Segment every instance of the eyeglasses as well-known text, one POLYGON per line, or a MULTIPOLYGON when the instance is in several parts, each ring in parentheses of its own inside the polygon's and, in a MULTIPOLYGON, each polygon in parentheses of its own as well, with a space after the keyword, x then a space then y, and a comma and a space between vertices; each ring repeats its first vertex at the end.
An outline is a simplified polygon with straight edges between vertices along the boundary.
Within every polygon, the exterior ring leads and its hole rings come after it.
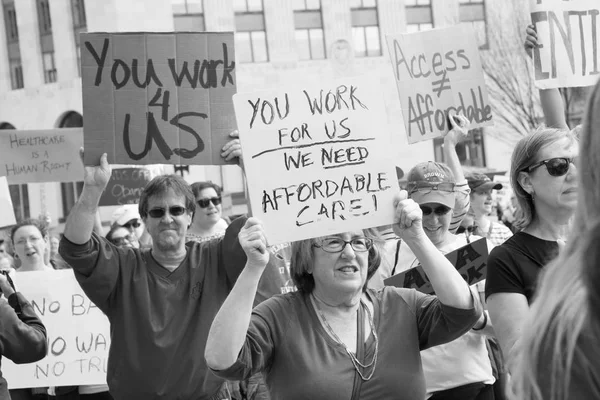
POLYGON ((214 206, 218 206, 222 202, 222 198, 220 196, 218 197, 207 198, 203 199, 197 200, 197 203, 200 208, 205 208, 209 207, 211 201, 214 206))
POLYGON ((408 185, 408 192, 412 194, 413 193, 418 191, 419 193, 426 194, 430 193, 432 190, 436 190, 450 192, 454 192, 455 184, 450 182, 433 183, 425 181, 418 181, 414 182, 410 182, 408 185))
POLYGON ((421 205, 420 207, 423 213, 423 215, 429 215, 433 212, 434 214, 439 216, 446 215, 451 209, 452 208, 443 205, 437 206, 439 207, 434 208, 427 206, 423 206, 421 205))
POLYGON ((474 233, 477 229, 478 227, 475 225, 471 225, 467 227, 458 226, 460 227, 456 230, 457 235, 458 234, 460 234, 466 232, 470 234, 474 233))
POLYGON ((342 252, 345 248, 349 244, 355 252, 365 252, 372 248, 373 244, 372 240, 367 238, 361 237, 354 238, 350 241, 346 241, 338 237, 328 237, 321 239, 319 244, 315 243, 312 247, 317 247, 322 249, 327 252, 332 253, 337 253, 342 252))
POLYGON ((17 245, 24 245, 28 242, 32 243, 33 244, 43 239, 44 238, 40 237, 33 236, 28 238, 23 238, 14 243, 17 245))
POLYGON ((138 219, 132 220, 121 226, 127 229, 135 228, 136 229, 140 227, 141 225, 140 221, 138 219))
MULTIPOLYGON (((173 206, 168 208, 168 211, 171 216, 179 216, 183 215, 186 211, 186 208, 181 206, 173 206)), ((153 218, 163 218, 166 212, 166 208, 155 208, 150 210, 149 209, 148 214, 153 218)))
POLYGON ((579 160, 578 156, 572 158, 562 157, 553 158, 541 161, 528 167, 523 170, 529 172, 530 172, 543 165, 545 165, 549 175, 556 177, 565 175, 569 170, 571 164, 578 165, 579 160))

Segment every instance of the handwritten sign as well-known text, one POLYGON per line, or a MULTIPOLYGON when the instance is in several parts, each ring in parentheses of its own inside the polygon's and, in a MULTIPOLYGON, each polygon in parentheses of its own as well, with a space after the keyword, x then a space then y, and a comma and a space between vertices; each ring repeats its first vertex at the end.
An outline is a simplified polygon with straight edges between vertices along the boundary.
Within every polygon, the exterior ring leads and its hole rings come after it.
POLYGON ((549 88, 583 86, 592 86, 597 82, 599 73, 599 59, 600 29, 599 25, 600 3, 596 0, 530 0, 531 6, 531 19, 537 30, 538 40, 538 46, 533 52, 536 85, 540 88, 549 88))
POLYGON ((221 149, 229 139, 229 135, 236 127, 231 97, 236 92, 234 41, 232 32, 206 33, 180 32, 176 33, 81 33, 84 124, 85 165, 98 164, 101 154, 107 151, 110 163, 131 164, 226 164, 220 156, 221 149))
POLYGON ((48 338, 48 355, 40 361, 30 364, 16 365, 6 359, 2 359, 2 371, 11 389, 33 387, 102 384, 106 383, 107 360, 110 343, 110 334, 108 318, 84 295, 71 270, 48 271, 16 273, 13 277, 16 287, 32 304, 34 309, 46 327, 48 338))
POLYGON ((448 116, 458 113, 464 114, 472 123, 471 128, 491 125, 492 114, 482 70, 476 36, 472 26, 464 24, 446 28, 435 29, 416 33, 388 36, 387 41, 398 90, 409 144, 439 137, 450 129, 448 116))
POLYGON ((41 130, 0 130, 0 176, 6 176, 10 184, 16 184, 42 182, 69 182, 82 180, 84 172, 80 157, 80 149, 83 145, 83 130, 79 128, 65 128, 61 129, 41 130))
POLYGON ((148 182, 152 179, 152 175, 151 171, 145 168, 121 168, 113 170, 108 184, 100 199, 99 206, 105 206, 135 204, 139 203, 139 199, 144 188, 148 182))
POLYGON ((14 213, 14 210, 6 177, 0 177, 0 210, 3 210, 0 214, 0 228, 15 225, 16 221, 14 213))
POLYGON ((252 213, 263 221, 270 245, 387 224, 393 220, 393 195, 398 192, 394 166, 389 156, 390 136, 385 127, 386 115, 380 88, 369 79, 349 78, 337 82, 331 81, 311 87, 284 88, 274 91, 235 95, 234 100, 245 164, 252 213))
MULTIPOLYGON (((475 241, 445 255, 463 277, 468 284, 472 285, 485 279, 487 267, 487 261, 488 255, 487 242, 485 238, 481 238, 475 241)), ((393 286, 403 288, 413 288, 425 294, 434 294, 433 286, 431 284, 421 265, 414 267, 384 280, 385 286, 393 286)))

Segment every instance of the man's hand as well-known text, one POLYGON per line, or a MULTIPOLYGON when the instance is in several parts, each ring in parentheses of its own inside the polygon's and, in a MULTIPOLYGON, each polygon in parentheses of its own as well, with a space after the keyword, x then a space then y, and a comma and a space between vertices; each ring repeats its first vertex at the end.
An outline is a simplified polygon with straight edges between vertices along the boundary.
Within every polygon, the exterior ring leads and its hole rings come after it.
POLYGON ((455 146, 461 141, 467 138, 468 130, 469 132, 470 122, 464 115, 460 114, 456 114, 449 117, 452 129, 447 132, 444 136, 444 145, 455 146))
POLYGON ((241 145, 239 138, 239 130, 235 130, 228 135, 233 139, 224 145, 222 149, 221 155, 227 162, 237 157, 237 164, 243 169, 244 169, 242 152, 241 145))
MULTIPOLYGON (((111 167, 108 163, 107 159, 107 155, 105 152, 101 157, 99 166, 85 166, 84 181, 84 185, 90 187, 95 187, 102 191, 106 188, 111 176, 111 167)), ((80 149, 80 155, 83 162, 83 149, 84 148, 80 149)))
POLYGON ((422 224, 422 211, 417 203, 411 199, 408 198, 408 194, 405 190, 401 190, 400 194, 394 201, 395 210, 394 223, 392 226, 395 234, 403 240, 406 241, 410 241, 414 239, 422 239, 425 235, 422 224))
POLYGON ((246 222, 243 228, 239 231, 238 238, 240 243, 247 257, 247 267, 255 269, 263 270, 266 266, 269 260, 270 254, 267 249, 267 242, 262 225, 258 219, 254 218, 249 218, 246 222))
POLYGON ((525 50, 528 56, 532 58, 532 53, 533 49, 538 47, 537 37, 537 33, 535 29, 535 25, 531 24, 533 25, 529 25, 526 29, 526 38, 524 44, 525 50))

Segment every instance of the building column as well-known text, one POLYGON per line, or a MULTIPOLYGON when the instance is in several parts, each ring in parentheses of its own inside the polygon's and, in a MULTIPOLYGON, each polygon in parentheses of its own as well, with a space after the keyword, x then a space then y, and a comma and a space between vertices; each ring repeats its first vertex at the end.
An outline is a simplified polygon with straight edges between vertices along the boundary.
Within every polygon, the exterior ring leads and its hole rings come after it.
POLYGON ((207 32, 226 31, 235 31, 235 14, 233 6, 233 0, 204 0, 204 13, 205 27, 207 32))
POLYGON ((0 16, 0 94, 7 92, 11 90, 10 65, 8 55, 8 49, 7 42, 5 21, 4 12, 3 8, 0 1, 0 11, 2 12, 0 16))
POLYGON ((36 0, 20 0, 14 2, 15 6, 17 22, 19 34, 19 46, 23 71, 24 88, 34 88, 44 84, 44 71, 41 50, 37 9, 36 0))
POLYGON ((353 51, 352 22, 350 4, 350 0, 333 0, 329 1, 321 1, 322 9, 323 25, 326 44, 326 55, 330 56, 332 47, 335 42, 339 40, 344 40, 348 42, 353 51))
POLYGON ((76 52, 76 44, 74 36, 73 19, 71 4, 71 0, 53 0, 49 2, 51 15, 55 62, 57 71, 57 80, 62 81, 75 79, 79 76, 77 64, 78 60, 76 52))
POLYGON ((89 16, 87 22, 88 32, 174 32, 174 21, 171 1, 159 0, 104 0, 100 1, 96 0, 88 0, 85 2, 86 14, 89 16))
POLYGON ((276 1, 264 1, 264 10, 265 26, 269 55, 269 61, 274 64, 293 62, 298 60, 298 54, 296 50, 295 37, 295 29, 294 14, 292 0, 278 0, 276 1))
POLYGON ((389 54, 389 52, 384 49, 387 49, 386 35, 393 35, 404 32, 406 28, 406 9, 404 0, 378 0, 378 17, 381 41, 383 48, 382 54, 389 54))
POLYGON ((459 12, 459 0, 431 0, 432 16, 434 29, 436 28, 455 25, 460 23, 459 12))

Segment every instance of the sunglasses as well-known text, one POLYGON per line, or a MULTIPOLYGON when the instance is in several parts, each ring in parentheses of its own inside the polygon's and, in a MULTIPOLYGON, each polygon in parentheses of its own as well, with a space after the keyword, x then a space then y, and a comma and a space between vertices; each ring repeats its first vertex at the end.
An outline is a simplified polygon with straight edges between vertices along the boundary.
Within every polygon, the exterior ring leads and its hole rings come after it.
POLYGON ((525 167, 525 171, 530 172, 543 165, 545 165, 549 175, 556 177, 565 175, 569 170, 571 164, 578 165, 579 159, 578 156, 573 158, 561 157, 553 158, 541 161, 526 168, 525 167))
POLYGON ((464 227, 460 226, 457 230, 456 233, 459 234, 466 232, 470 234, 471 234, 476 231, 478 227, 474 225, 470 225, 472 226, 464 227))
POLYGON ((423 215, 430 215, 432 212, 439 216, 446 215, 451 209, 452 208, 443 205, 437 206, 439 207, 434 208, 427 206, 420 206, 421 209, 423 213, 423 215))
POLYGON ((220 197, 211 197, 213 198, 209 198, 197 200, 197 203, 200 208, 205 208, 209 207, 211 201, 214 206, 218 206, 222 202, 222 198, 220 197))
MULTIPOLYGON (((182 206, 173 206, 168 208, 168 211, 171 216, 175 216, 175 217, 183 215, 186 211, 186 208, 182 206)), ((167 210, 164 208, 155 208, 148 211, 149 216, 153 218, 161 218, 165 215, 167 210)))
POLYGON ((136 229, 140 227, 141 225, 140 221, 137 219, 130 221, 123 225, 121 226, 127 229, 135 228, 136 229))

